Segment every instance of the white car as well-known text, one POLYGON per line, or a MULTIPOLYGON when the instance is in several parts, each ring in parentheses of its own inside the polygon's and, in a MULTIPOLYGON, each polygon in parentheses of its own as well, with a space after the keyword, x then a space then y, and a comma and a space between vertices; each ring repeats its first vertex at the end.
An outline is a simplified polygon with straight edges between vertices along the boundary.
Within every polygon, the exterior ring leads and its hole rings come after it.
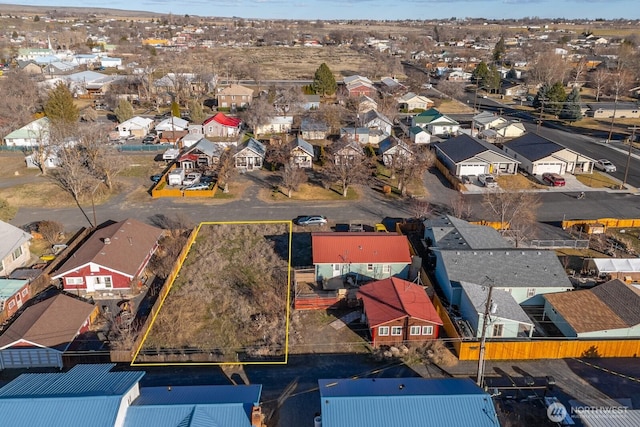
POLYGON ((596 161, 595 165, 594 165, 596 169, 610 173, 616 172, 617 169, 616 166, 609 161, 605 159, 600 159, 596 161))
POLYGON ((479 182, 484 186, 488 188, 493 188, 498 187, 498 183, 497 182, 493 176, 489 174, 482 174, 478 176, 478 178, 479 182))
POLYGON ((183 185, 187 186, 198 183, 200 182, 201 174, 202 173, 192 172, 188 174, 187 174, 182 183, 183 185))

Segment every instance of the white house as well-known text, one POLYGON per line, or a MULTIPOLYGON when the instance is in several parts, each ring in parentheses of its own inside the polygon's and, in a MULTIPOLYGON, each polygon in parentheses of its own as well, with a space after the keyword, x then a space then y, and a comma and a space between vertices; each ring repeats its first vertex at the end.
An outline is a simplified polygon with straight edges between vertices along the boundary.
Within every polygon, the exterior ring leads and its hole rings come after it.
POLYGON ((429 144, 431 141, 431 134, 424 129, 418 126, 411 127, 409 132, 411 141, 416 144, 429 144))
POLYGON ((175 131, 184 131, 188 129, 189 122, 187 120, 177 117, 172 116, 162 121, 154 127, 155 129, 160 132, 166 131, 170 132, 175 131))
POLYGON ((135 137, 139 138, 143 137, 148 134, 151 129, 154 122, 153 119, 136 116, 119 124, 117 127, 118 132, 121 137, 135 136, 135 137))
POLYGON ((400 108, 408 111, 409 112, 417 110, 426 110, 430 108, 434 105, 434 102, 430 99, 424 96, 418 95, 412 92, 409 92, 404 95, 398 98, 398 103, 400 108))
POLYGON ((21 267, 26 266, 30 259, 31 255, 29 248, 32 235, 4 221, 0 221, 0 277, 7 277, 15 269, 21 267))
POLYGON ((258 134, 287 133, 291 130, 293 123, 293 116, 277 116, 269 119, 267 123, 256 126, 255 133, 258 134))
POLYGON ((5 136, 4 141, 6 146, 36 147, 42 145, 47 145, 49 141, 49 127, 50 123, 48 117, 43 117, 29 123, 21 128, 14 131, 5 136))

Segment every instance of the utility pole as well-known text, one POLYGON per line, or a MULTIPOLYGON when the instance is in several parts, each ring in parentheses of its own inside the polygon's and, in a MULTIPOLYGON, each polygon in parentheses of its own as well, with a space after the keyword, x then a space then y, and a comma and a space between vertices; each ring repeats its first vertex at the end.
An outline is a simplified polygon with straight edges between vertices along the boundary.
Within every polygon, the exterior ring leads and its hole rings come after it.
POLYGON ((478 362, 477 377, 477 384, 479 387, 483 387, 485 362, 484 359, 485 355, 486 339, 486 332, 490 318, 490 316, 492 309, 492 299, 491 299, 493 287, 493 280, 486 276, 487 281, 491 282, 490 284, 483 317, 483 323, 481 337, 480 342, 480 346, 478 362))
POLYGON ((624 189, 624 188, 626 184, 629 170, 630 166, 631 155, 632 153, 633 143, 635 139, 635 133, 637 129, 640 129, 637 125, 634 125, 634 126, 627 128, 632 130, 632 133, 630 138, 629 145, 627 160, 625 170, 623 182, 620 189, 624 189))
POLYGON ((541 124, 542 122, 542 117, 544 109, 546 98, 540 98, 541 106, 541 108, 539 116, 537 123, 536 133, 539 133, 541 124))

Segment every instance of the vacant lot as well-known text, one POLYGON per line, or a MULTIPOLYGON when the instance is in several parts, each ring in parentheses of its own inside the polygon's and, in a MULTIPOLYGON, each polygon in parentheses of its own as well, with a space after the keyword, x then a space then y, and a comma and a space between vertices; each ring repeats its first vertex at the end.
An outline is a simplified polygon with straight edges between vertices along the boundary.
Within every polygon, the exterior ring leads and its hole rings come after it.
POLYGON ((193 245, 157 317, 143 346, 143 350, 156 350, 166 361, 185 360, 216 362, 226 362, 270 360, 283 360, 286 352, 289 233, 289 223, 260 224, 203 224, 193 245), (177 354, 178 359, 170 357, 177 354))

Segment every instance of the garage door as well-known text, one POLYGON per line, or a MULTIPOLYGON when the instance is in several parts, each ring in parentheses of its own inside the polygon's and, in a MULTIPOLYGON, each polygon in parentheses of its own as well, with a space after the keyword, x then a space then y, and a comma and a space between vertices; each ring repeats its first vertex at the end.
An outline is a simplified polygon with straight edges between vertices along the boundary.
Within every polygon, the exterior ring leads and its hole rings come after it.
POLYGON ((40 367, 62 367, 62 362, 61 353, 47 349, 7 349, 0 351, 0 366, 2 369, 17 368, 40 367))
POLYGON ((542 175, 544 173, 550 173, 563 174, 564 171, 562 170, 563 164, 561 163, 537 163, 535 166, 534 174, 538 175, 542 175))
POLYGON ((460 165, 460 176, 465 175, 478 175, 486 173, 487 169, 486 164, 482 163, 477 164, 473 164, 464 164, 460 165))

